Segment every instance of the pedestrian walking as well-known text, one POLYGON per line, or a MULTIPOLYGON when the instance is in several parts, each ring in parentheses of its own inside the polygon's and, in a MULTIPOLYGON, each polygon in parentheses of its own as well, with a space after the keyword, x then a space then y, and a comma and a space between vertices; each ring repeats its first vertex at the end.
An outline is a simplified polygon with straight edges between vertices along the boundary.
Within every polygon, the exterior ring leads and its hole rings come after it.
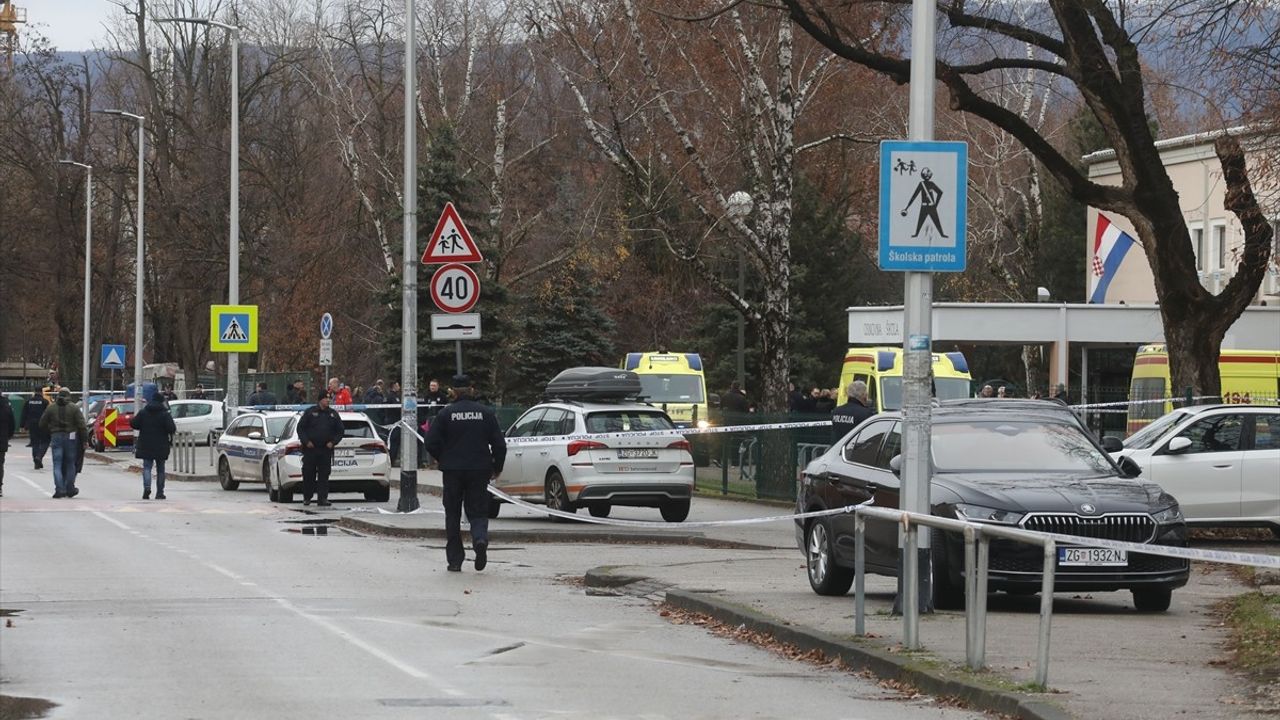
POLYGON ((0 497, 3 497, 4 463, 10 439, 14 436, 17 424, 9 400, 4 394, 0 393, 0 497))
POLYGON ((256 391, 248 397, 248 404, 251 406, 273 406, 277 404, 277 400, 274 394, 270 392, 265 382, 259 382, 256 386, 256 391))
POLYGON ((302 405, 305 401, 305 395, 304 384, 302 380, 295 380, 286 391, 286 403, 290 405, 302 405))
POLYGON ((305 411, 298 423, 297 432, 303 448, 303 462, 302 467, 303 481, 302 488, 304 505, 310 505, 312 495, 316 494, 318 506, 325 507, 332 505, 328 500, 329 479, 333 458, 333 450, 344 436, 344 425, 337 411, 331 408, 329 394, 323 391, 318 398, 317 404, 305 411))
POLYGON ((440 411, 433 421, 425 439, 426 450, 438 463, 443 476, 443 499, 447 539, 446 554, 448 571, 459 572, 465 557, 461 536, 461 512, 465 509, 470 527, 475 569, 481 572, 487 564, 489 504, 490 500, 487 490, 489 482, 501 474, 506 457, 506 444, 495 414, 492 409, 477 402, 471 397, 470 378, 462 375, 453 377, 452 386, 459 399, 440 411))
POLYGON ((836 444, 859 424, 876 413, 869 398, 867 383, 858 379, 849 385, 846 392, 848 399, 846 403, 835 408, 831 413, 832 429, 832 442, 836 444))
POLYGON ((176 426, 171 414, 159 397, 153 397, 139 413, 134 414, 130 421, 130 425, 136 432, 134 444, 135 457, 143 460, 142 476, 143 484, 143 500, 150 499, 153 466, 155 470, 157 500, 165 500, 165 465, 170 453, 172 437, 176 432, 176 426))
POLYGON ((52 455, 55 490, 53 498, 74 497, 80 492, 75 486, 78 443, 82 442, 87 431, 85 419, 79 408, 70 401, 70 392, 66 387, 58 391, 55 403, 47 407, 39 421, 40 428, 48 434, 52 455))
POLYGON ((50 439, 48 433, 41 428, 40 421, 50 404, 41 390, 33 393, 25 402, 22 410, 20 423, 28 432, 33 461, 35 470, 42 469, 45 454, 49 447, 50 439))

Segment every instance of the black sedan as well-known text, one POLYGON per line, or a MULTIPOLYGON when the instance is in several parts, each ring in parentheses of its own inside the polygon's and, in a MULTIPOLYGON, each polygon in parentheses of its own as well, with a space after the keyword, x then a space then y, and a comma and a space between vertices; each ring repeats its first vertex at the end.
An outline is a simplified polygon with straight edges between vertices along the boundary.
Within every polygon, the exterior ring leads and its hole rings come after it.
MULTIPOLYGON (((934 469, 930 497, 933 515, 1086 537, 1175 546, 1186 545, 1186 524, 1176 500, 1155 484, 1139 480, 1136 464, 1117 465, 1066 408, 1056 403, 1026 400, 984 404, 967 401, 941 404, 933 409, 931 438, 934 469)), ((811 511, 857 504, 872 498, 875 507, 899 508, 901 451, 901 413, 883 413, 864 422, 804 469, 797 510, 811 511)), ((1168 610, 1173 590, 1187 583, 1190 565, 1185 560, 1114 550, 1059 546, 1055 582, 1056 591, 1132 591, 1136 609, 1154 612, 1168 610)), ((798 523, 797 540, 806 556, 810 585, 820 595, 843 595, 852 584, 854 561, 854 518, 848 513, 798 523)), ((1043 558, 1039 546, 994 539, 990 545, 989 589, 1030 595, 1040 590, 1043 558)), ((963 542, 958 535, 934 530, 931 535, 932 593, 936 608, 963 607, 963 542)), ((866 531, 866 571, 890 576, 898 574, 898 525, 869 520, 866 531)))

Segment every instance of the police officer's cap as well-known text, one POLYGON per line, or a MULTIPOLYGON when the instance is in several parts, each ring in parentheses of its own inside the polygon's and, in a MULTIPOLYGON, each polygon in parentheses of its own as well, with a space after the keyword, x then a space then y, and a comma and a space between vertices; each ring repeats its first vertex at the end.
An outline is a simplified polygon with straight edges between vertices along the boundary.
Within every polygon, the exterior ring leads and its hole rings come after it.
POLYGON ((471 383, 469 376, 463 374, 453 376, 452 381, 452 386, 456 388, 461 387, 469 387, 471 383))

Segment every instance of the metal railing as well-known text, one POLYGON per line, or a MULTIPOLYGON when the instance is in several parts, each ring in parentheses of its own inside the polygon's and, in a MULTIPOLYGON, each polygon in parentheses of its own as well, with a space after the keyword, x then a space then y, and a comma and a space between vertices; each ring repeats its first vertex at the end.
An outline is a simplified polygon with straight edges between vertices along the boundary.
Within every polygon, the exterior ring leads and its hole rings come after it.
POLYGON ((175 472, 184 473, 194 473, 196 464, 196 434, 189 432, 178 432, 173 437, 171 452, 175 472))
MULTIPOLYGON (((966 635, 966 659, 970 669, 981 670, 985 663, 988 581, 991 538, 1001 538, 1043 547, 1044 562, 1042 576, 1039 631, 1035 680, 1038 685, 1047 687, 1050 637, 1056 564, 1056 541, 1037 533, 983 523, 976 523, 871 506, 858 506, 855 510, 855 635, 865 636, 865 532, 867 519, 901 524, 906 534, 904 561, 913 567, 918 562, 919 526, 961 533, 965 543, 964 559, 966 635)), ((919 649, 919 588, 916 584, 904 583, 903 592, 904 644, 910 650, 919 649)), ((918 571, 904 569, 904 577, 918 576, 918 571)))

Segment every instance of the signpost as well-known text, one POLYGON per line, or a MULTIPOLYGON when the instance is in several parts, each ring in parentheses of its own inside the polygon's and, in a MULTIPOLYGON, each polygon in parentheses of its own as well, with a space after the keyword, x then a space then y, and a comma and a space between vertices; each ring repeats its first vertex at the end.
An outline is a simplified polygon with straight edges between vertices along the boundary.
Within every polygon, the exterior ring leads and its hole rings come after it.
POLYGON ((103 369, 123 369, 125 366, 125 360, 127 356, 125 345, 105 344, 101 346, 101 354, 100 367, 103 369))
POLYGON ((465 313, 475 305, 479 297, 479 279, 476 273, 464 264, 452 263, 440 267, 431 278, 431 295, 436 306, 446 313, 465 313))
POLYGON ((451 263, 468 263, 481 262, 483 258, 452 202, 447 202, 424 252, 421 263, 428 265, 451 263))
POLYGON ((333 363, 333 342, 331 337, 334 326, 333 316, 326 311, 322 316, 320 322, 320 338, 319 364, 325 368, 325 386, 327 389, 329 377, 329 368, 333 363))
POLYGON ((245 352, 253 353, 258 351, 258 307, 254 305, 211 305, 210 314, 210 351, 215 352, 240 353, 245 352))
MULTIPOLYGON (((465 313, 475 305, 479 296, 479 279, 475 272, 462 263, 481 262, 483 258, 452 202, 447 202, 424 252, 422 263, 428 265, 437 264, 444 265, 437 270, 432 279, 431 289, 433 301, 444 313, 465 313)), ((461 375, 463 371, 461 336, 456 336, 455 340, 456 374, 461 375)), ((440 339, 436 333, 436 315, 432 315, 433 339, 440 339)), ((477 314, 475 324, 475 338, 479 338, 479 319, 477 314)))
POLYGON ((481 339, 481 317, 479 313, 454 313, 450 314, 431 314, 431 334, 432 340, 470 340, 481 339))
MULTIPOLYGON (((904 359, 902 510, 930 514, 931 451, 932 271, 962 271, 966 264, 964 235, 965 223, 966 152, 961 143, 933 143, 935 95, 935 44, 936 12, 934 0, 912 0, 909 133, 911 142, 886 142, 881 145, 880 268, 904 271, 904 359)), ((899 528, 900 557, 899 594, 894 606, 902 608, 904 623, 904 645, 911 650, 919 648, 919 613, 931 611, 929 533, 917 534, 918 544, 906 536, 905 528, 899 528)))

